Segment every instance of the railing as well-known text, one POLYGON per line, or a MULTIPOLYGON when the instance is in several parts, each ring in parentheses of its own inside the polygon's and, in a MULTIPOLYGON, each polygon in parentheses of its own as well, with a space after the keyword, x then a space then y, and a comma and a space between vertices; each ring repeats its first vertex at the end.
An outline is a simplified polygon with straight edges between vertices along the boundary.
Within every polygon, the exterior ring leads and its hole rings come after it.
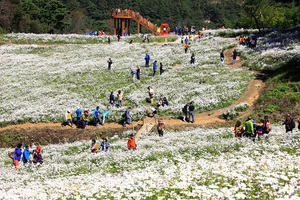
POLYGON ((154 34, 156 34, 157 30, 158 27, 151 22, 147 19, 143 17, 137 12, 133 11, 129 9, 122 10, 120 9, 114 9, 112 12, 112 17, 115 18, 131 18, 139 23, 147 29, 151 31, 154 34))

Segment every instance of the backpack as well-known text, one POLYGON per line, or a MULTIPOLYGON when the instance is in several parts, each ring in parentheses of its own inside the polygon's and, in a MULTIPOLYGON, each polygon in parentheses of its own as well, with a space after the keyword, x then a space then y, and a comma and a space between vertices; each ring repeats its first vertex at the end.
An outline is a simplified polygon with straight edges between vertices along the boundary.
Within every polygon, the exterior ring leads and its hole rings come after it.
POLYGON ((136 71, 133 69, 131 69, 131 73, 132 75, 136 74, 136 71))

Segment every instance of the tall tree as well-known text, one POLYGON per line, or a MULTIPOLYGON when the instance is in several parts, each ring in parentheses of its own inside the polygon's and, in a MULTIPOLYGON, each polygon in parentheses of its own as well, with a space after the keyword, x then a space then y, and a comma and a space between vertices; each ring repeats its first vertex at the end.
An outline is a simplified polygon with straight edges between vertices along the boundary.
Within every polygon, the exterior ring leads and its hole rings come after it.
POLYGON ((263 25, 263 20, 266 16, 265 17, 266 13, 271 13, 268 11, 273 8, 274 2, 271 0, 243 0, 242 3, 242 5, 245 11, 250 17, 254 19, 257 29, 258 27, 259 32, 261 32, 261 28, 263 25))

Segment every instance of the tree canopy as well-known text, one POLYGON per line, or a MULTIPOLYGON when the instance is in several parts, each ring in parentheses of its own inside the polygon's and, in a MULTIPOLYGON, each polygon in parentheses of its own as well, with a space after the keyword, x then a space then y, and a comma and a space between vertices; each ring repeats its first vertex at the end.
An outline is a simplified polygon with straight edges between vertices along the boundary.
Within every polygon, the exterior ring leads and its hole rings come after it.
POLYGON ((191 0, 123 0, 58 0, 0 0, 0 33, 13 32, 40 33, 81 33, 98 30, 104 30, 111 33, 112 31, 111 10, 115 8, 125 9, 129 8, 140 13, 143 17, 148 18, 155 24, 169 23, 172 31, 177 26, 196 26, 197 29, 207 26, 209 28, 218 28, 223 25, 229 28, 243 27, 244 28, 257 28, 290 27, 300 25, 300 13, 299 0, 291 0, 287 1, 277 0, 244 0, 240 1, 226 0, 201 0, 197 1, 191 0))

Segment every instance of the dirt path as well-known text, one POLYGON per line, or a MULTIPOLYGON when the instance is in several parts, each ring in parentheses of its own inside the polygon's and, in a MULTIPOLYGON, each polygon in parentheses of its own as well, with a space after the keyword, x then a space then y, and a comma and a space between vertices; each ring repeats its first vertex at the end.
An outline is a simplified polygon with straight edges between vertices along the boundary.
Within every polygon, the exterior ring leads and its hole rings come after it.
MULTIPOLYGON (((66 126, 62 127, 60 123, 28 123, 24 124, 12 125, 6 127, 0 128, 0 136, 5 133, 10 132, 21 134, 23 139, 24 139, 23 135, 26 135, 26 142, 30 139, 37 140, 41 137, 55 137, 47 140, 48 142, 52 141, 54 143, 65 141, 71 141, 90 138, 96 135, 108 133, 113 134, 121 134, 126 130, 133 129, 136 131, 142 126, 143 122, 139 121, 127 126, 128 127, 124 128, 120 124, 114 123, 105 124, 105 125, 98 128, 92 126, 88 126, 84 130, 73 127, 66 126)), ((190 123, 184 122, 178 119, 164 119, 165 124, 167 129, 181 129, 187 127, 195 127, 200 126, 202 127, 213 126, 225 123, 226 121, 223 119, 218 118, 227 108, 225 108, 212 111, 195 114, 195 123, 190 123)), ((251 107, 245 112, 241 113, 240 117, 247 116, 252 110, 255 100, 257 100, 261 92, 265 85, 263 81, 259 79, 255 79, 250 82, 247 90, 240 99, 237 100, 231 107, 238 104, 242 102, 247 102, 251 107)), ((230 67, 237 68, 242 68, 240 58, 235 65, 231 65, 232 57, 231 57, 233 49, 225 50, 225 55, 226 65, 230 67)), ((146 117, 145 121, 149 121, 151 119, 146 117)), ((249 69, 244 68, 245 71, 249 69)), ((1 146, 3 146, 3 141, 1 146)))

